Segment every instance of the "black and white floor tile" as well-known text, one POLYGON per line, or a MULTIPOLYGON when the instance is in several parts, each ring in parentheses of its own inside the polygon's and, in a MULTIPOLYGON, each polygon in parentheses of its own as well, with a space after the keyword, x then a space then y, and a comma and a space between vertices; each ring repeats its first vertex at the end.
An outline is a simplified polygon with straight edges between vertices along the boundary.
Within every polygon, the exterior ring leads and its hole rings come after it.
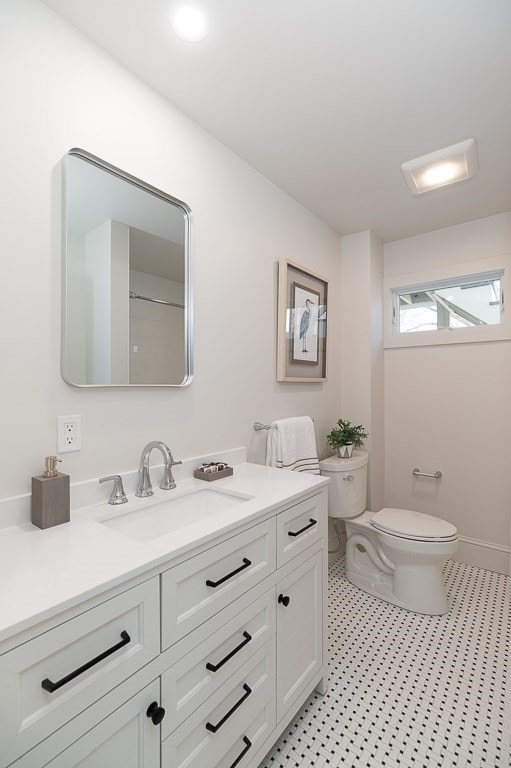
POLYGON ((262 764, 264 768, 511 768, 511 622, 508 577, 486 570, 450 561, 446 565, 444 575, 452 607, 447 615, 436 617, 415 614, 379 600, 351 585, 344 576, 344 561, 341 557, 329 567, 329 689, 326 695, 313 694, 262 764))

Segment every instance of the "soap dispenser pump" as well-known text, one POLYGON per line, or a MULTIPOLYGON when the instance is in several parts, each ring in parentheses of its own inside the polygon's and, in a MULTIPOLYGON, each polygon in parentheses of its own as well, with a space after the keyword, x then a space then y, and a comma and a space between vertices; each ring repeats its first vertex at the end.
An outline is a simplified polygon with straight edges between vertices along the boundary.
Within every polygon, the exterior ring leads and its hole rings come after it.
POLYGON ((61 460, 54 456, 46 456, 45 461, 44 475, 32 477, 32 495, 31 518, 33 524, 43 529, 70 521, 70 480, 69 476, 58 472, 56 466, 61 460))

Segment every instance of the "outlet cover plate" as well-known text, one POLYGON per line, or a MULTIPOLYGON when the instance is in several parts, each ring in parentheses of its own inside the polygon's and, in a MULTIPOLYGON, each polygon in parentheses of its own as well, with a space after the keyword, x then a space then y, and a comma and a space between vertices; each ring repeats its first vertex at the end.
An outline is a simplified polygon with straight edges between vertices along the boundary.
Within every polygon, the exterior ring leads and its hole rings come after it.
POLYGON ((81 449, 81 417, 78 415, 57 416, 57 453, 77 451, 81 449))

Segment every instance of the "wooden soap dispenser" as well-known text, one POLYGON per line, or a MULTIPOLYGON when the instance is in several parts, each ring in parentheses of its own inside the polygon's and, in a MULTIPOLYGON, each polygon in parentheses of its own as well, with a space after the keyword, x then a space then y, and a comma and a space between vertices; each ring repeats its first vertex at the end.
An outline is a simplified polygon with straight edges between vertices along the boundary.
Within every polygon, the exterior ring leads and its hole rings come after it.
POLYGON ((31 520, 33 524, 43 529, 70 521, 70 476, 57 472, 56 463, 62 461, 55 456, 46 456, 45 461, 44 475, 32 477, 32 493, 31 520))

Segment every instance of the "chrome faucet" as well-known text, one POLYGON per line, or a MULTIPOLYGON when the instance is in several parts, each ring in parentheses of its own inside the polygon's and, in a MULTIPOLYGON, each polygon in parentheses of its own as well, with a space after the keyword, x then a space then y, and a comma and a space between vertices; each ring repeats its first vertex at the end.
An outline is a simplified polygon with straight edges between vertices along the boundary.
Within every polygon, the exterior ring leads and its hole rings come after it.
POLYGON ((164 459, 164 467, 162 480, 159 487, 164 490, 169 490, 177 487, 172 474, 172 467, 183 463, 180 461, 174 462, 170 448, 164 443, 160 441, 150 441, 144 448, 141 455, 138 477, 138 483, 135 495, 138 497, 146 497, 154 494, 150 478, 149 467, 149 460, 152 449, 156 448, 160 450, 164 459))

